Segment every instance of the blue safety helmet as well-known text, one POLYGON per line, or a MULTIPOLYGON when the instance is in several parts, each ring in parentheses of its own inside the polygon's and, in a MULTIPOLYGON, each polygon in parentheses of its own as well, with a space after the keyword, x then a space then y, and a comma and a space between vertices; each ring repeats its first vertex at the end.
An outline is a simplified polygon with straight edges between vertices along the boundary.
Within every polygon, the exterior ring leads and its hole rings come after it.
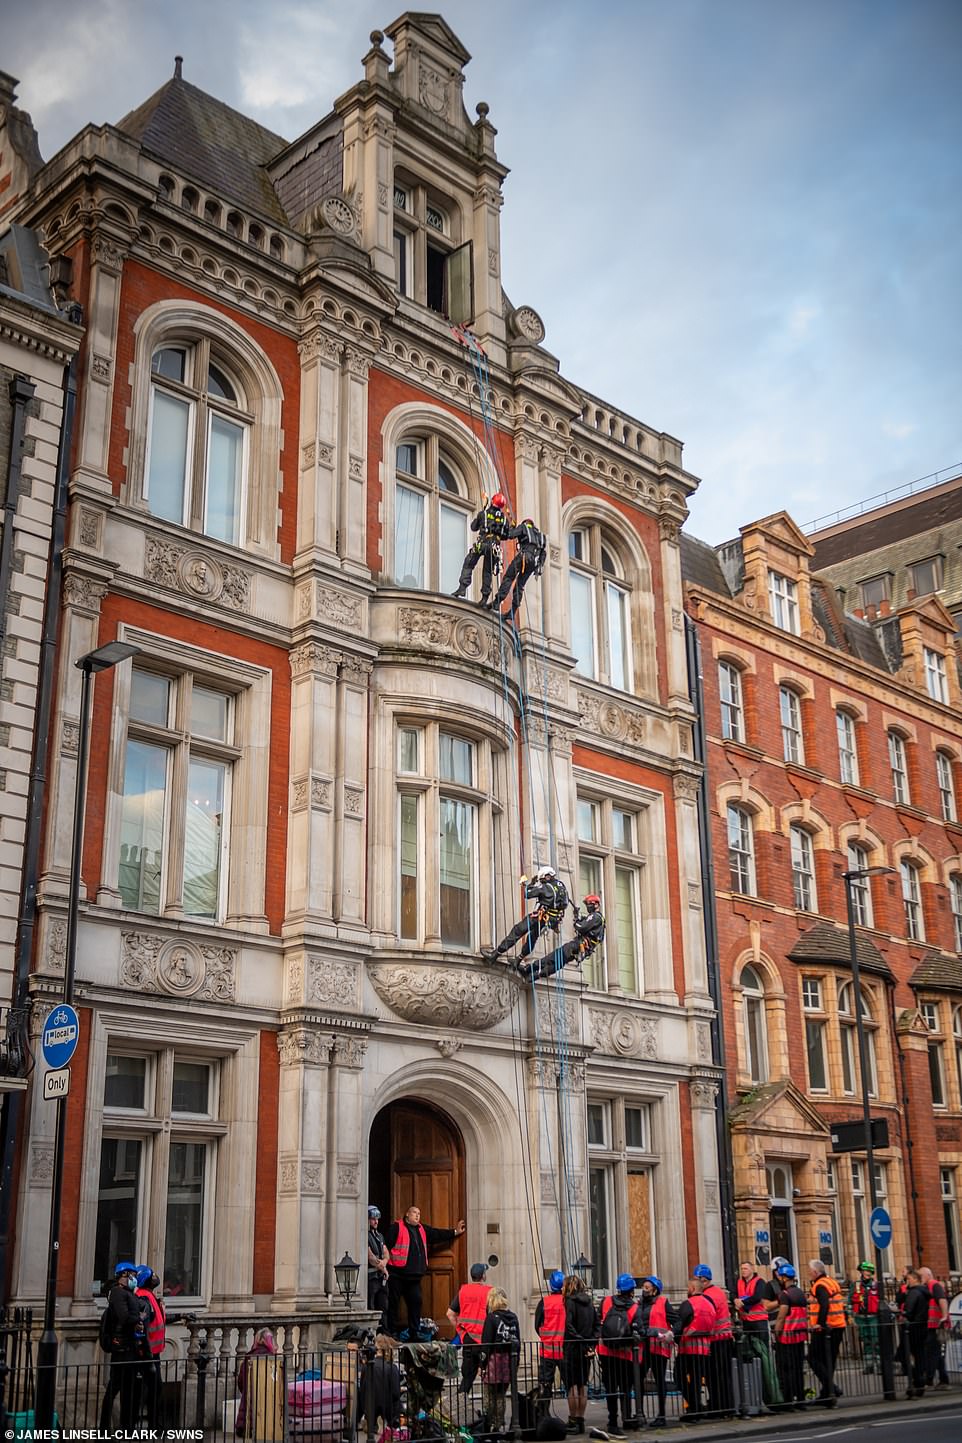
POLYGON ((794 1279, 797 1278, 797 1271, 791 1264, 785 1263, 779 1270, 780 1276, 790 1279, 794 1279))
POLYGON ((658 1293, 662 1292, 662 1282, 657 1276, 649 1275, 641 1281, 650 1283, 655 1288, 658 1293))
POLYGON ((141 1265, 136 1268, 136 1274, 138 1288, 146 1288, 154 1271, 148 1265, 141 1265))
POLYGON ((635 1280, 632 1274, 623 1273, 617 1276, 616 1285, 616 1290, 620 1293, 626 1293, 633 1292, 635 1288, 635 1280))
POLYGON ((137 1274, 137 1265, 132 1262, 118 1262, 115 1268, 114 1273, 115 1278, 118 1278, 125 1274, 137 1274))
POLYGON ((564 1283, 564 1275, 561 1270, 555 1269, 551 1273, 548 1279, 550 1289, 553 1293, 557 1293, 561 1291, 564 1283))
POLYGON ((693 1278, 700 1279, 707 1281, 712 1281, 712 1271, 707 1265, 699 1264, 693 1268, 693 1278))

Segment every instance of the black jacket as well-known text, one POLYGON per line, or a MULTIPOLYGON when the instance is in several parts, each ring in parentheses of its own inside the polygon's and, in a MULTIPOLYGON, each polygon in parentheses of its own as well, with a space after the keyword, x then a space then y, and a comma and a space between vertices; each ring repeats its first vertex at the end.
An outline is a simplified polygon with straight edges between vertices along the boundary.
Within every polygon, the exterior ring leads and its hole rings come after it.
POLYGON ((507 1353, 517 1356, 520 1352, 520 1327, 518 1317, 508 1308, 490 1312, 486 1315, 481 1338, 481 1361, 484 1365, 491 1354, 496 1352, 507 1353))
MULTIPOLYGON (((389 1272, 395 1276, 414 1277, 423 1276, 427 1271, 427 1262, 422 1246, 420 1233, 417 1226, 408 1225, 409 1246, 406 1264, 402 1269, 389 1263, 389 1272)), ((437 1229, 421 1223, 429 1245, 447 1243, 453 1241, 457 1235, 453 1229, 437 1229)), ((396 1245, 398 1234, 398 1221, 393 1221, 386 1226, 383 1236, 389 1252, 396 1245)))
POLYGON ((929 1295, 927 1290, 921 1283, 908 1288, 905 1295, 904 1308, 904 1319, 909 1326, 917 1328, 927 1327, 929 1304, 929 1295))
POLYGON ((507 536, 518 543, 519 549, 529 553, 539 553, 544 550, 546 543, 545 535, 532 523, 523 521, 515 526, 508 529, 507 536))
POLYGON ((581 1292, 570 1295, 566 1300, 565 1309, 566 1313, 565 1342, 582 1343, 595 1340, 598 1336, 598 1322, 596 1309, 589 1293, 581 1292))
POLYGON ((140 1352, 146 1339, 144 1308, 134 1292, 126 1287, 115 1284, 108 1296, 107 1310, 110 1316, 110 1333, 113 1346, 112 1352, 140 1352))
POLYGON ((525 897, 536 901, 539 906, 552 913, 563 913, 569 904, 569 900, 566 888, 559 878, 542 881, 534 880, 527 883, 525 890, 525 897))
POLYGON ((360 1375, 358 1390, 358 1416, 367 1418, 369 1403, 373 1409, 373 1418, 366 1420, 373 1426, 380 1416, 388 1427, 397 1427, 400 1417, 401 1395, 401 1369, 387 1358, 376 1357, 365 1365, 360 1375))
POLYGON ((487 539, 506 539, 511 532, 511 528, 503 512, 495 508, 487 507, 479 511, 471 522, 471 531, 481 533, 480 539, 483 543, 487 539))
POLYGON ((604 940, 606 928, 605 918, 599 909, 594 912, 589 912, 583 915, 576 915, 574 925, 575 934, 578 938, 591 942, 593 946, 597 946, 604 940))

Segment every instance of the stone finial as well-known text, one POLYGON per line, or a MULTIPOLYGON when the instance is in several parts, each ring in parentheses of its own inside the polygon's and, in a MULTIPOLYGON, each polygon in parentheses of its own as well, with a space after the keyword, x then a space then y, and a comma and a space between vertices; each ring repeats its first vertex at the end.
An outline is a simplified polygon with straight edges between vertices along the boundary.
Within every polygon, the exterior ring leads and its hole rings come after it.
POLYGON ((37 134, 29 114, 15 105, 18 79, 0 70, 0 217, 28 190, 34 176, 43 164, 37 134))
POLYGON ((174 64, 174 78, 180 81, 183 77, 182 72, 183 60, 183 56, 176 54, 174 64))
POLYGON ((384 35, 382 31, 375 29, 370 34, 370 39, 372 48, 376 49, 380 48, 384 39, 384 35))
POLYGON ((487 118, 490 108, 486 102, 481 101, 476 104, 476 113, 483 122, 487 118))

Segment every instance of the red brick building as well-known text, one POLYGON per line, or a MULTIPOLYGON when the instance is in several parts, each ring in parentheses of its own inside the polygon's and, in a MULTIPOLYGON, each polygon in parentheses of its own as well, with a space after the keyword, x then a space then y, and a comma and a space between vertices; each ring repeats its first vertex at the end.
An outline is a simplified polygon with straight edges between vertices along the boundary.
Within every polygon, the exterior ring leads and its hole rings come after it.
POLYGON ((713 549, 687 537, 682 546, 687 603, 699 634, 703 667, 714 868, 740 1251, 751 1257, 756 1229, 770 1232, 772 1250, 803 1260, 817 1255, 828 1233, 839 1273, 849 1274, 870 1251, 865 1154, 831 1154, 829 1124, 861 1117, 861 1086, 856 1042, 843 872, 881 865, 893 870, 858 887, 855 898, 874 1115, 888 1118, 890 1146, 876 1153, 878 1189, 893 1219, 894 1239, 885 1259, 890 1270, 913 1256, 942 1274, 961 1270, 959 1201, 962 1188, 962 751, 959 680, 953 620, 937 596, 912 599, 867 618, 844 611, 833 588, 809 568, 814 548, 784 512, 743 527, 737 541, 713 549))

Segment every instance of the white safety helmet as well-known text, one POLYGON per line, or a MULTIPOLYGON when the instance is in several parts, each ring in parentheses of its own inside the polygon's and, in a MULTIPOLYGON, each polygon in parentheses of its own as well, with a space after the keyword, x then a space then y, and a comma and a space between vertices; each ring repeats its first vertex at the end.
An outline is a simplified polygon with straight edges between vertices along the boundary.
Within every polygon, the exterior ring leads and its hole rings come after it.
POLYGON ((539 868, 536 875, 538 880, 544 880, 550 878, 554 878, 556 875, 555 869, 550 866, 546 866, 539 868))

